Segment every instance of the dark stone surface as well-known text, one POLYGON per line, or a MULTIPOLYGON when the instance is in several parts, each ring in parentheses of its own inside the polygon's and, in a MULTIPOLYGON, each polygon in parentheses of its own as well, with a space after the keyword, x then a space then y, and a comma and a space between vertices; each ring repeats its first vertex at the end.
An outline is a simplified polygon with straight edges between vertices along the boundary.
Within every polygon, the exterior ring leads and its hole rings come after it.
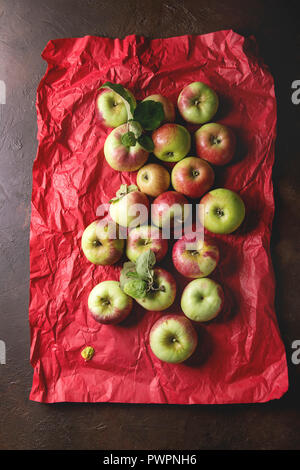
POLYGON ((300 107, 291 103, 291 83, 300 78, 299 53, 300 48, 299 19, 296 8, 298 1, 281 2, 252 0, 248 2, 237 1, 151 0, 138 1, 88 0, 0 0, 0 79, 5 81, 7 88, 6 105, 0 105, 0 228, 1 232, 0 243, 1 258, 0 269, 0 339, 7 343, 7 365, 0 365, 0 449, 236 449, 295 449, 300 447, 299 425, 300 367, 291 363, 292 342, 300 338, 299 264, 300 198, 299 157, 300 107), (90 35, 121 37, 134 33, 154 37, 163 37, 187 34, 200 34, 230 28, 245 35, 254 34, 258 40, 262 56, 274 74, 278 101, 278 135, 274 173, 276 212, 272 242, 273 257, 277 281, 277 314, 287 353, 290 375, 290 390, 281 400, 262 405, 234 406, 172 406, 61 404, 51 406, 30 402, 28 397, 31 386, 32 370, 29 361, 28 295, 29 281, 29 254, 28 250, 32 167, 37 147, 35 102, 36 88, 47 67, 39 56, 49 39, 90 35))

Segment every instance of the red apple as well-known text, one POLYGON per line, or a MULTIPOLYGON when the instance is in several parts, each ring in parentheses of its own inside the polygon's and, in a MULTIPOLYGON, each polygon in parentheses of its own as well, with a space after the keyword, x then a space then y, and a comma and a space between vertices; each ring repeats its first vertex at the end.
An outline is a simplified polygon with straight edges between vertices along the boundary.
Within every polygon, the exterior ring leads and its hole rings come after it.
POLYGON ((150 196, 155 197, 164 192, 169 188, 170 182, 170 175, 167 169, 161 165, 153 163, 151 163, 144 166, 138 171, 137 178, 137 184, 140 190, 141 191, 150 196))
POLYGON ((174 244, 172 254, 173 263, 176 269, 184 276, 190 278, 199 278, 208 276, 215 268, 219 260, 219 250, 217 245, 211 240, 207 238, 203 241, 202 239, 197 240, 197 234, 194 233, 185 235, 174 244), (196 247, 191 247, 192 243, 196 247))
POLYGON ((152 221, 155 225, 159 227, 170 226, 174 225, 174 221, 184 221, 188 217, 190 210, 188 202, 186 198, 182 194, 175 191, 167 191, 158 196, 152 203, 151 212, 152 221))
POLYGON ((217 123, 208 123, 198 129, 195 134, 196 147, 197 155, 211 163, 211 164, 220 166, 229 163, 232 159, 234 155, 236 146, 236 137, 232 130, 227 126, 217 123))
POLYGON ((172 184, 175 190, 189 197, 194 198, 200 197, 212 187, 214 180, 214 172, 211 166, 206 161, 196 157, 187 157, 176 164, 173 169, 171 175, 172 184))
POLYGON ((130 230, 128 235, 126 249, 126 255, 130 261, 135 262, 140 254, 150 249, 154 252, 156 258, 156 262, 161 261, 166 254, 168 249, 168 243, 167 239, 162 238, 161 230, 154 226, 142 225, 141 226, 134 228, 130 230))

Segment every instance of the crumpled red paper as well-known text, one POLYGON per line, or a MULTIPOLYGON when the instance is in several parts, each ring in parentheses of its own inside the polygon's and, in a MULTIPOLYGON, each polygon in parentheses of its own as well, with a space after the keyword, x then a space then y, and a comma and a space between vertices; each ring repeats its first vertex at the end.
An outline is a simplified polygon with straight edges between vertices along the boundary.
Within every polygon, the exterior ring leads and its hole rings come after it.
MULTIPOLYGON (((278 329, 274 308, 274 279, 269 247, 274 206, 271 176, 276 132, 276 103, 272 75, 258 56, 254 39, 248 40, 232 31, 221 31, 211 34, 150 40, 132 35, 122 40, 87 36, 79 39, 62 39, 49 42, 42 55, 48 63, 48 69, 38 88, 37 101, 39 147, 33 168, 33 181, 30 247, 30 299, 31 361, 34 371, 31 399, 42 402, 58 401, 197 404, 261 402, 281 397, 288 387, 288 380, 285 353, 278 329), (204 81, 217 91, 221 104, 215 119, 232 127, 236 132, 239 144, 238 155, 234 163, 216 172, 216 186, 235 190, 243 197, 247 211, 245 222, 235 234, 216 237, 221 251, 220 265, 211 277, 223 285, 227 301, 224 311, 215 321, 199 326, 199 346, 195 355, 184 364, 174 365, 160 362, 150 351, 148 337, 151 326, 163 313, 146 312, 136 305, 128 320, 117 326, 102 326, 94 321, 87 309, 87 297, 93 286, 106 279, 118 279, 121 263, 111 267, 94 266, 85 259, 80 247, 83 229, 96 218, 97 207, 110 199, 121 184, 135 181, 135 174, 123 174, 113 171, 106 163, 103 153, 104 140, 110 131, 98 121, 95 103, 98 87, 107 80, 119 83, 132 90, 138 100, 156 92, 166 95, 175 103, 180 90, 191 81, 204 81), (94 346, 95 354, 92 360, 85 362, 80 353, 85 346, 94 346)), ((160 264, 175 273, 178 286, 177 302, 166 313, 180 313, 179 300, 184 285, 189 281, 174 272, 169 256, 160 264)))

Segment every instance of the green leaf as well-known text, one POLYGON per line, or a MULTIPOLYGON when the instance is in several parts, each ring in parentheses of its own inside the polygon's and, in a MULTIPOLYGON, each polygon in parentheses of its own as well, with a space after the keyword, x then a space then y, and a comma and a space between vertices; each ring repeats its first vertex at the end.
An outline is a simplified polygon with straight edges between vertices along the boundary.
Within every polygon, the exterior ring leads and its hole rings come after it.
POLYGON ((126 282, 123 289, 126 294, 134 298, 139 298, 137 299, 143 298, 146 296, 147 292, 147 283, 144 281, 140 279, 134 279, 126 282))
POLYGON ((135 146, 137 141, 134 133, 130 131, 122 135, 121 140, 122 144, 127 147, 135 146))
POLYGON ((133 132, 137 140, 141 135, 143 130, 142 127, 139 122, 138 122, 134 120, 129 120, 128 123, 128 127, 129 131, 133 132))
POLYGON ((139 255, 136 261, 136 271, 140 278, 146 281, 153 281, 153 275, 151 271, 154 266, 156 262, 156 258, 154 253, 152 250, 148 249, 139 255))
POLYGON ((134 112, 135 108, 135 103, 131 96, 128 92, 121 84, 117 84, 110 82, 105 82, 99 89, 106 88, 110 89, 116 93, 121 96, 125 105, 127 111, 128 119, 132 119, 133 117, 134 112))
POLYGON ((122 290, 124 290, 124 286, 128 281, 129 277, 134 273, 137 274, 136 271, 135 263, 128 261, 123 264, 123 267, 120 274, 120 286, 122 290))
POLYGON ((115 203, 125 196, 129 193, 131 192, 138 191, 138 187, 136 185, 132 185, 122 184, 119 189, 116 193, 116 196, 110 199, 109 202, 111 203, 115 203))
POLYGON ((135 120, 139 122, 144 129, 150 131, 158 128, 165 117, 163 107, 161 103, 152 100, 148 100, 142 102, 137 105, 134 111, 133 115, 135 120))
POLYGON ((153 152, 154 148, 154 144, 152 138, 144 134, 137 139, 137 140, 140 145, 147 151, 149 152, 153 152))

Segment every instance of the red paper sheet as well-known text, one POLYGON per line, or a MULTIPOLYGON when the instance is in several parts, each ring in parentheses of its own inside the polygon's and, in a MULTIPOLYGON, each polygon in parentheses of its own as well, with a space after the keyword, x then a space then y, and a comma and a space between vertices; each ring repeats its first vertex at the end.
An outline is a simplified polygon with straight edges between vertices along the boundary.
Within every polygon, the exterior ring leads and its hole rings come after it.
MULTIPOLYGON (((33 181, 30 247, 30 297, 31 361, 34 371, 31 399, 42 402, 67 401, 196 404, 262 402, 281 397, 289 387, 284 347, 280 338, 274 308, 274 279, 269 247, 274 206, 271 176, 276 132, 276 103, 272 76, 257 54, 255 43, 229 30, 210 34, 150 40, 131 35, 122 40, 94 37, 50 41, 41 56, 48 62, 48 69, 38 88, 37 101, 39 147, 33 169, 33 181), (118 279, 121 263, 114 267, 94 266, 85 259, 80 246, 83 229, 96 218, 97 207, 110 199, 121 184, 135 181, 135 174, 121 174, 112 170, 104 160, 103 145, 109 131, 97 119, 95 104, 98 87, 107 80, 119 83, 132 90, 138 100, 156 92, 166 95, 175 103, 180 90, 191 81, 204 81, 216 90, 220 98, 221 106, 215 119, 232 127, 238 136, 239 148, 236 162, 216 172, 216 186, 236 190, 245 201, 247 212, 245 222, 235 234, 216 237, 221 251, 220 265, 211 277, 223 285, 227 301, 226 308, 217 320, 198 327, 200 344, 196 353, 187 363, 175 365, 160 362, 150 351, 148 337, 151 326, 163 313, 146 312, 136 305, 128 320, 117 326, 103 326, 95 322, 87 310, 87 298, 92 287, 106 279, 118 279), (86 363, 79 353, 87 345, 95 347, 95 356, 86 363)), ((164 313, 180 313, 178 300, 187 281, 174 271, 168 257, 161 265, 175 273, 178 286, 177 302, 164 313)))

